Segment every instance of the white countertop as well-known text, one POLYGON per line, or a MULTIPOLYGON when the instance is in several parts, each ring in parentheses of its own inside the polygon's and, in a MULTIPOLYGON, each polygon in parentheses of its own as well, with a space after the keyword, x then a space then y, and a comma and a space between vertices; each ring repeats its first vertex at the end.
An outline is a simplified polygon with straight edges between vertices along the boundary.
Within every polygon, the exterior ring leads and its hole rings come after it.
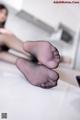
POLYGON ((26 81, 24 77, 16 67, 12 65, 6 63, 0 62, 0 114, 3 113, 7 113, 8 115, 8 116, 7 120, 80 120, 80 88, 77 87, 67 83, 61 80, 59 80, 58 85, 57 87, 50 89, 47 90, 33 86, 26 81))

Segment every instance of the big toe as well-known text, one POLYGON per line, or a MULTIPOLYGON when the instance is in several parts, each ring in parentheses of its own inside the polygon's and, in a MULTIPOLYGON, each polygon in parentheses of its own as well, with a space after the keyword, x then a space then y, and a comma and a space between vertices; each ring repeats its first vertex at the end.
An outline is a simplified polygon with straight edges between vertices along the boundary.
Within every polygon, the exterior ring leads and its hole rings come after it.
POLYGON ((54 61, 56 60, 50 60, 52 61, 48 61, 44 63, 47 67, 53 69, 53 68, 57 68, 59 64, 59 62, 54 61))
POLYGON ((53 71, 49 71, 48 74, 48 81, 47 82, 40 85, 38 86, 44 88, 45 89, 49 89, 54 87, 58 85, 57 84, 59 78, 59 74, 57 72, 53 71))

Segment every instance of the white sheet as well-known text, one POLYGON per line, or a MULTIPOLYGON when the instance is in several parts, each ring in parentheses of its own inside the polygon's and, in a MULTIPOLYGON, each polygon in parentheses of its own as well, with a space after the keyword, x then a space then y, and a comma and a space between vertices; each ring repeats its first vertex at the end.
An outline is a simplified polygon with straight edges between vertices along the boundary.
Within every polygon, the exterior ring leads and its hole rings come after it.
POLYGON ((24 77, 16 67, 12 65, 6 63, 0 62, 0 116, 1 118, 1 113, 7 113, 8 116, 7 120, 80 120, 80 89, 64 82, 60 80, 59 81, 58 86, 54 88, 46 90, 41 88, 35 87, 29 84, 24 77))

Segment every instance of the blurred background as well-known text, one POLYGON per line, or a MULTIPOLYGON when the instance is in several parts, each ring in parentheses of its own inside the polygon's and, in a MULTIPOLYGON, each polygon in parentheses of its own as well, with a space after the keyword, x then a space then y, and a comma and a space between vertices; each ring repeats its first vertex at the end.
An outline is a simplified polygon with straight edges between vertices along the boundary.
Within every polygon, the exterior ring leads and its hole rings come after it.
MULTIPOLYGON (((0 0, 0 2, 5 4, 8 7, 9 11, 9 15, 6 26, 7 29, 11 30, 12 34, 13 33, 22 40, 24 41, 31 40, 46 40, 50 41, 53 45, 57 47, 60 53, 61 57, 61 61, 60 65, 63 70, 63 68, 67 71, 73 76, 74 74, 71 70, 75 70, 76 74, 80 74, 78 73, 80 70, 80 13, 79 15, 80 8, 80 4, 55 4, 54 5, 53 0, 16 0, 0 0), (71 71, 71 74, 70 72, 71 71)), ((68 79, 73 80, 73 78, 67 78, 68 74, 64 78, 68 79)), ((67 74, 67 72, 65 73, 67 74)))

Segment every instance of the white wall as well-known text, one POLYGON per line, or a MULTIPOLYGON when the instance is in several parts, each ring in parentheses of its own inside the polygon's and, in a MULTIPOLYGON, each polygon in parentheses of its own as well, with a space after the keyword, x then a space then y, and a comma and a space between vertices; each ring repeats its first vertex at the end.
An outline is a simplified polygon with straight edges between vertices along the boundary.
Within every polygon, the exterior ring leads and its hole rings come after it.
POLYGON ((80 70, 80 42, 79 42, 77 54, 76 58, 75 67, 76 69, 80 70))
POLYGON ((55 26, 60 22, 61 22, 72 28, 74 30, 76 30, 80 25, 80 13, 79 15, 80 8, 80 4, 67 4, 69 5, 64 4, 60 5, 62 4, 53 4, 53 0, 0 0, 1 1, 6 3, 10 5, 16 9, 18 10, 23 9, 39 18, 40 19, 54 27, 55 26))
POLYGON ((69 5, 61 4, 63 5, 59 4, 53 4, 53 0, 23 0, 23 9, 39 18, 40 19, 46 22, 47 23, 48 23, 54 27, 56 25, 60 22, 61 22, 72 28, 74 30, 76 30, 80 25, 80 12, 79 14, 80 8, 80 4, 76 5, 75 3, 74 5, 72 4, 73 5, 69 4, 71 5, 67 4, 69 5))
POLYGON ((80 28, 80 12, 79 14, 80 8, 80 4, 76 5, 77 4, 72 5, 74 4, 70 5, 72 4, 69 5, 68 3, 68 5, 62 4, 63 5, 59 4, 53 4, 53 0, 0 0, 2 2, 6 3, 19 10, 22 9, 23 9, 37 17, 43 21, 49 24, 54 27, 57 25, 61 22, 65 24, 71 28, 76 31, 79 26, 80 28))
POLYGON ((22 3, 23 0, 0 0, 0 2, 3 2, 10 5, 11 6, 16 9, 19 10, 21 9, 22 3))
POLYGON ((19 38, 23 40, 23 41, 30 40, 44 39, 49 36, 49 34, 43 30, 32 24, 28 22, 23 20, 12 14, 9 14, 9 16, 7 22, 6 27, 19 37, 19 38))

